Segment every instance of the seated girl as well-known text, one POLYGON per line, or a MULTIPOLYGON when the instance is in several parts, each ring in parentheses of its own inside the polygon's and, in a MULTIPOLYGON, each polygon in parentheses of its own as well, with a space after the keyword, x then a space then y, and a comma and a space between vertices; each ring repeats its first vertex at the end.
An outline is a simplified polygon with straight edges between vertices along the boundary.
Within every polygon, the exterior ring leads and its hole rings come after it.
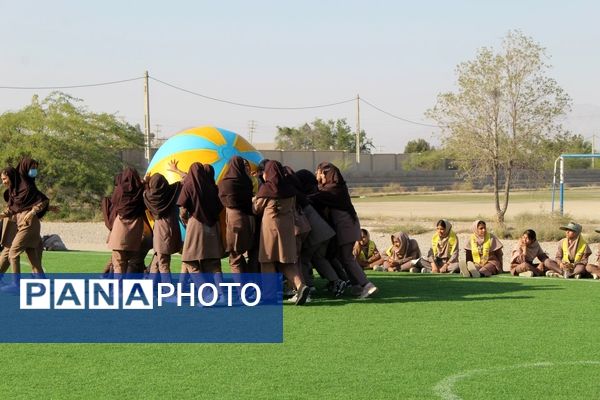
POLYGON ((383 261, 374 241, 370 240, 370 236, 369 232, 365 229, 361 229, 361 239, 355 243, 353 252, 359 265, 364 269, 373 269, 383 263, 383 261))
POLYGON ((404 272, 409 271, 414 273, 422 271, 417 265, 421 255, 418 243, 415 239, 410 239, 406 233, 402 232, 398 232, 391 235, 391 239, 392 245, 386 250, 382 267, 384 271, 393 272, 400 271, 404 272))
POLYGON ((531 277, 544 275, 544 262, 550 258, 547 255, 542 249, 537 239, 535 230, 527 229, 523 233, 511 255, 511 261, 510 271, 513 276, 531 277), (536 257, 539 263, 535 263, 536 257))
POLYGON ((581 234, 582 230, 582 226, 574 222, 568 224, 559 228, 565 231, 565 238, 559 241, 557 250, 555 260, 548 260, 543 264, 548 270, 545 276, 564 277, 566 280, 573 277, 578 278, 583 277, 588 274, 586 270, 588 259, 592 252, 581 234))
MULTIPOLYGON (((593 279, 600 279, 600 246, 599 248, 599 253, 595 262, 595 264, 589 263, 588 263, 586 267, 586 271, 591 275, 593 279)), ((600 233, 600 229, 595 229, 595 232, 600 233)))
POLYGON ((466 266, 461 266, 461 274, 465 277, 487 277, 501 273, 503 269, 502 262, 503 258, 502 243, 492 234, 487 231, 486 223, 482 220, 475 220, 472 226, 473 232, 470 237, 469 242, 465 248, 466 256, 466 266))
POLYGON ((432 238, 432 244, 428 254, 428 260, 423 259, 419 260, 422 268, 421 273, 457 273, 459 270, 459 242, 457 237, 453 230, 450 222, 446 220, 439 220, 436 224, 436 232, 432 238))

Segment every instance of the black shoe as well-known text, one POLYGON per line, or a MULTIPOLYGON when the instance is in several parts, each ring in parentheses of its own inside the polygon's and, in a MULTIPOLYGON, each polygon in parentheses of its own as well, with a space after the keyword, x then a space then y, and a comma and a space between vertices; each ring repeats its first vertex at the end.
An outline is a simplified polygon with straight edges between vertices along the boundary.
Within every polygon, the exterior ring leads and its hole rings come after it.
POLYGON ((342 280, 337 280, 339 281, 335 281, 334 286, 334 295, 335 297, 339 297, 343 295, 345 290, 347 286, 346 282, 342 280))
POLYGON ((295 300, 295 305, 304 305, 307 301, 308 298, 310 294, 310 289, 308 286, 304 285, 298 290, 296 301, 295 300))

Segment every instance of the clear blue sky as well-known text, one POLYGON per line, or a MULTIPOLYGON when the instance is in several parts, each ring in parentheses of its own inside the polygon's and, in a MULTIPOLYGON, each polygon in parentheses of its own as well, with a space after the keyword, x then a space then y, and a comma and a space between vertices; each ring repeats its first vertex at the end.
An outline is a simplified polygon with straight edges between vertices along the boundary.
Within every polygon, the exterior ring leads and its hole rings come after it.
MULTIPOLYGON (((206 95, 251 104, 279 106, 315 105, 352 98, 357 95, 396 115, 425 123, 423 112, 434 104, 437 93, 454 89, 456 64, 474 57, 477 49, 484 46, 496 47, 509 29, 519 29, 547 48, 553 67, 550 73, 571 96, 575 107, 573 118, 584 137, 600 131, 600 52, 596 49, 600 40, 600 3, 592 1, 300 1, 67 1, 0 1, 0 86, 51 86, 103 82, 142 76, 145 70, 157 78, 206 95)), ((247 135, 249 119, 258 121, 254 141, 272 142, 277 126, 295 126, 315 118, 345 118, 354 127, 357 107, 353 103, 322 109, 302 111, 269 111, 237 107, 201 99, 151 82, 151 110, 152 128, 159 124, 162 138, 190 126, 211 124, 247 135)), ((63 91, 83 99, 92 111, 117 112, 130 122, 143 124, 143 91, 142 80, 119 85, 63 91)), ((361 105, 361 124, 381 152, 401 152, 408 140, 421 137, 436 143, 435 129, 408 124, 361 105)), ((0 112, 19 109, 28 103, 33 94, 47 95, 48 91, 0 90, 0 112)))

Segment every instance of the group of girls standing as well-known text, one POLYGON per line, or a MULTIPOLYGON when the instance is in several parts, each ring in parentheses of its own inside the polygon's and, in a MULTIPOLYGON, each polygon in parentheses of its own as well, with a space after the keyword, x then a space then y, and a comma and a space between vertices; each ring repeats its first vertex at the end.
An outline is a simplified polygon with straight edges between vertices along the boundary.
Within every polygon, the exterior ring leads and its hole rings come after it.
POLYGON ((338 168, 329 162, 320 163, 315 174, 306 170, 295 171, 272 160, 262 160, 255 177, 250 171, 248 162, 239 156, 233 156, 219 185, 215 183, 214 169, 209 164, 193 163, 187 172, 179 170, 175 159, 169 164, 170 170, 181 175, 181 183, 170 184, 159 172, 142 180, 134 169, 127 168, 115 178, 115 187, 111 198, 103 201, 103 212, 109 232, 108 245, 113 252, 111 261, 113 273, 143 272, 143 260, 151 244, 154 254, 150 269, 152 273, 160 272, 160 279, 170 279, 170 256, 179 251, 182 255, 182 271, 193 279, 200 273, 221 274, 220 259, 228 255, 232 273, 268 273, 281 272, 295 293, 291 300, 298 305, 308 302, 313 288, 312 269, 316 269, 329 282, 328 287, 336 296, 342 295, 348 284, 352 285, 352 293, 362 298, 372 296, 378 290, 368 279, 352 253, 354 243, 360 238, 360 222, 351 202, 346 184, 338 168), (179 227, 179 219, 184 223, 186 232, 183 241, 179 227), (153 232, 150 232, 146 209, 153 219, 153 232))
POLYGON ((30 158, 26 157, 19 162, 16 168, 10 166, 3 169, 0 173, 2 183, 6 188, 4 192, 4 199, 8 206, 0 214, 2 221, 2 230, 1 239, 2 251, 0 255, 0 283, 5 272, 11 267, 13 274, 13 282, 2 287, 2 291, 14 292, 18 291, 20 272, 20 254, 26 253, 34 276, 44 276, 44 270, 42 266, 42 254, 43 248, 40 233, 40 220, 49 209, 49 200, 37 187, 35 182, 38 172, 38 162, 30 158))

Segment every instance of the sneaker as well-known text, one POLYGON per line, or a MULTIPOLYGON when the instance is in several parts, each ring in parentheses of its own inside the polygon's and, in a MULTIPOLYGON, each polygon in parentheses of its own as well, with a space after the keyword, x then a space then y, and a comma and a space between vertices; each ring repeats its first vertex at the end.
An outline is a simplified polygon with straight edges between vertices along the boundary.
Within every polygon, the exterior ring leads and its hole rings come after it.
POLYGON ((422 268, 421 271, 422 275, 423 274, 431 273, 431 271, 426 268, 422 268))
POLYGON ((343 295, 345 290, 347 286, 345 281, 341 280, 339 280, 334 282, 334 290, 333 292, 335 297, 339 297, 343 295))
POLYGON ((592 277, 594 280, 598 280, 600 277, 598 274, 593 273, 592 276, 592 277))
POLYGON ((581 274, 575 274, 574 277, 576 279, 581 279, 581 274))
POLYGON ((467 277, 467 278, 471 277, 471 275, 468 268, 466 264, 459 263, 459 266, 460 272, 463 277, 467 277))
POLYGON ((359 296, 362 294, 363 288, 359 285, 352 285, 351 290, 351 294, 354 296, 359 296))
POLYGON ((383 272, 387 271, 387 267, 386 269, 383 265, 378 265, 380 266, 376 266, 372 269, 375 271, 379 272, 383 272))
POLYGON ((472 261, 468 261, 470 262, 467 262, 467 268, 473 278, 479 278, 481 275, 479 271, 477 269, 475 265, 472 261))
POLYGON ((547 271, 546 273, 546 277, 560 277, 562 276, 558 273, 554 271, 547 271))
POLYGON ((285 290, 283 294, 285 297, 294 296, 296 294, 296 290, 289 288, 285 290))
POLYGON ((293 296, 285 300, 290 303, 294 303, 294 305, 297 301, 298 299, 298 295, 296 292, 293 296))
POLYGON ((360 295, 360 298, 364 299, 376 293, 377 293, 378 289, 373 283, 369 282, 362 288, 362 291, 360 295))
POLYGON ((410 273, 418 273, 422 270, 420 268, 416 267, 411 267, 409 270, 410 273))
POLYGON ((308 286, 304 285, 303 284, 298 291, 297 296, 295 303, 295 305, 302 305, 306 303, 308 298, 310 295, 310 290, 308 286))
POLYGON ((523 277, 534 277, 534 273, 531 271, 527 271, 525 272, 519 273, 518 276, 523 277))
POLYGON ((562 277, 565 279, 568 279, 572 277, 572 273, 571 275, 566 269, 563 273, 562 277))

